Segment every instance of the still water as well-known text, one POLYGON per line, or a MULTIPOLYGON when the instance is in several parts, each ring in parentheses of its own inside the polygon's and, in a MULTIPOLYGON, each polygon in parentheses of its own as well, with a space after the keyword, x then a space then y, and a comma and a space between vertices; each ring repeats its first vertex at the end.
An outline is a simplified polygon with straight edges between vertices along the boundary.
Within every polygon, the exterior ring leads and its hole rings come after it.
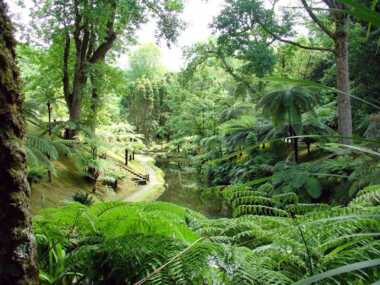
POLYGON ((202 186, 195 170, 189 167, 181 167, 174 163, 169 163, 163 160, 157 160, 157 165, 165 172, 166 190, 158 200, 174 203, 178 205, 186 207, 199 212, 209 217, 222 217, 220 206, 212 201, 203 199, 201 198, 202 186))

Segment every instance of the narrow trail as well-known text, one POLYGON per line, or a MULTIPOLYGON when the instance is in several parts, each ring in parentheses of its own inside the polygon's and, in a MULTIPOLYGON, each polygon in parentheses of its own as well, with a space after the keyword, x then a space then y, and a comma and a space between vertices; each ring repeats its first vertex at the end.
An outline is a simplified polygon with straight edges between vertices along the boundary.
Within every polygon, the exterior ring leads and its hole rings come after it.
POLYGON ((145 155, 142 154, 138 155, 137 154, 135 159, 141 163, 145 169, 145 174, 148 174, 150 179, 146 185, 138 185, 137 188, 138 190, 125 196, 123 200, 130 202, 140 202, 144 201, 146 202, 153 201, 159 198, 161 194, 165 191, 165 181, 163 176, 163 172, 157 167, 154 164, 154 160, 152 157, 145 155))

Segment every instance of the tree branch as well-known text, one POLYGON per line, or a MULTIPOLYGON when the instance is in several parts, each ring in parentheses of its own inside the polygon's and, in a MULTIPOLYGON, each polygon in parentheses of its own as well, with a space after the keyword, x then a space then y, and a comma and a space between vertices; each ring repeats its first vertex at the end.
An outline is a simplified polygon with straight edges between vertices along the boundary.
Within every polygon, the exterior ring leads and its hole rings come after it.
POLYGON ((108 51, 112 48, 113 44, 117 38, 117 34, 114 30, 114 26, 116 9, 116 3, 113 1, 111 4, 112 12, 107 24, 107 34, 105 38, 103 43, 95 50, 89 61, 91 63, 96 63, 101 60, 105 60, 104 59, 108 51))
POLYGON ((100 60, 104 59, 107 53, 112 47, 117 37, 116 33, 112 31, 113 32, 108 33, 108 34, 105 40, 95 51, 91 57, 89 61, 91 63, 96 63, 100 60))
POLYGON ((256 91, 251 85, 248 81, 238 75, 234 72, 232 67, 229 66, 223 54, 220 51, 214 52, 221 61, 223 66, 227 73, 229 73, 237 82, 241 82, 251 91, 249 92, 255 93, 256 91))
POLYGON ((324 33, 330 37, 330 38, 335 39, 335 34, 328 29, 320 20, 314 13, 312 10, 312 9, 308 4, 306 0, 301 0, 301 1, 307 12, 311 18, 320 28, 324 33))
POLYGON ((267 29, 266 29, 264 25, 261 25, 262 28, 270 35, 277 40, 281 42, 282 42, 296 46, 303 49, 310 50, 321 51, 326 52, 330 52, 335 53, 335 51, 334 49, 321 47, 307 46, 301 44, 290 40, 284 39, 267 29))

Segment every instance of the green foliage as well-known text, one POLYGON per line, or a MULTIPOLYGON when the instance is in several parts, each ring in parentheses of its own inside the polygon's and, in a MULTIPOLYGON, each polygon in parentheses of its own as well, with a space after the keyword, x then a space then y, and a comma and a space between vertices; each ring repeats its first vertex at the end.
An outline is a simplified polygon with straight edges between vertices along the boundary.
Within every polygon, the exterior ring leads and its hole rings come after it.
POLYGON ((276 194, 277 192, 270 183, 265 183, 258 187, 248 183, 246 184, 227 186, 223 191, 224 197, 229 204, 235 217, 249 214, 256 215, 276 216, 285 217, 290 215, 287 213, 302 214, 310 211, 322 209, 328 205, 320 204, 322 205, 314 204, 305 204, 299 203, 299 196, 293 192, 287 192, 280 194, 276 194))
MULTIPOLYGON (((280 192, 295 192, 305 201, 309 202, 313 200, 320 201, 328 197, 330 201, 337 201, 348 202, 358 188, 368 185, 376 172, 372 160, 361 156, 356 158, 345 151, 338 156, 331 156, 324 154, 324 159, 301 163, 296 165, 291 163, 280 162, 275 165, 271 179, 274 188, 280 192), (362 168, 363 165, 372 165, 370 170, 367 168, 362 168)), ((328 150, 335 152, 332 148, 328 150)))
POLYGON ((46 169, 42 166, 35 166, 33 167, 29 166, 28 171, 28 180, 30 184, 39 182, 40 181, 41 181, 46 174, 46 169))
POLYGON ((129 55, 129 67, 126 72, 112 66, 124 43, 134 43, 137 29, 153 15, 159 28, 158 36, 174 41, 182 24, 178 16, 184 7, 183 2, 175 0, 155 1, 116 0, 112 1, 37 1, 32 16, 45 47, 19 46, 19 59, 24 81, 23 91, 27 99, 25 114, 30 128, 27 134, 27 157, 30 181, 38 181, 47 171, 54 172, 54 162, 64 155, 75 159, 80 171, 95 181, 100 177, 110 185, 124 177, 113 164, 98 155, 111 152, 122 158, 125 151, 136 152, 146 149, 142 141, 167 140, 168 144, 159 149, 169 151, 168 156, 197 169, 204 185, 213 186, 202 191, 201 198, 222 211, 227 209, 233 218, 208 219, 190 210, 166 203, 130 204, 120 202, 94 203, 88 193, 76 193, 71 204, 59 209, 46 209, 33 219, 38 245, 41 283, 46 284, 247 284, 369 284, 379 279, 380 226, 379 221, 380 190, 377 134, 379 122, 377 113, 378 75, 378 27, 376 0, 369 10, 353 0, 340 0, 346 12, 371 25, 352 19, 349 47, 352 88, 349 95, 355 99, 355 140, 361 144, 349 146, 336 144, 336 93, 342 92, 334 88, 336 73, 335 55, 311 53, 310 46, 325 52, 334 42, 318 29, 331 24, 341 15, 336 10, 311 7, 318 21, 306 22, 309 35, 298 37, 296 28, 300 14, 297 9, 278 9, 279 1, 273 1, 273 8, 259 0, 228 0, 212 26, 217 37, 187 50, 188 64, 183 71, 167 75, 160 62, 160 52, 155 45, 145 45, 129 55), (67 109, 74 96, 75 87, 79 94, 81 119, 67 122, 67 109), (74 142, 61 140, 63 128, 79 130, 74 142), (296 155, 300 151, 299 164, 289 163, 291 141, 296 155), (293 45, 272 45, 276 41, 293 45), (68 90, 62 79, 68 79, 68 90), (362 134, 370 140, 360 139, 362 134))
POLYGON ((348 13, 360 19, 370 23, 378 27, 380 27, 380 16, 378 12, 374 11, 376 6, 377 1, 372 1, 372 9, 367 8, 366 6, 361 4, 359 1, 351 0, 339 0, 339 2, 347 4, 349 6, 348 13))
POLYGON ((155 132, 158 127, 164 125, 165 121, 165 112, 167 111, 167 107, 165 103, 166 92, 165 87, 165 81, 161 79, 157 80, 141 77, 129 84, 127 97, 123 97, 121 104, 128 112, 128 118, 133 124, 138 132, 142 133, 146 139, 150 141, 157 135, 155 132), (144 113, 140 111, 144 109, 144 113))
POLYGON ((94 202, 90 194, 88 193, 82 192, 78 192, 73 195, 73 201, 77 202, 81 204, 89 206, 93 204, 94 202))
POLYGON ((129 69, 127 73, 127 78, 132 81, 143 78, 152 79, 161 79, 164 74, 164 68, 161 63, 161 58, 160 49, 156 45, 152 44, 146 44, 141 46, 129 56, 129 69))
MULTIPOLYGON (((360 280, 366 280, 365 283, 378 278, 377 264, 372 260, 378 256, 379 238, 378 208, 357 208, 355 204, 347 208, 333 208, 325 204, 306 204, 298 203, 298 197, 293 193, 289 193, 277 195, 269 195, 271 189, 266 186, 255 189, 247 185, 225 187, 225 195, 239 218, 208 221, 200 229, 201 233, 213 236, 212 240, 218 242, 251 248, 253 252, 244 257, 250 268, 265 264, 265 268, 280 274, 281 278, 278 284, 292 284, 296 281, 304 278, 308 275, 308 271, 315 274, 319 272, 335 272, 331 279, 336 283, 349 281, 354 284, 360 280), (361 271, 357 271, 355 263, 374 264, 361 271)), ((267 284, 264 276, 260 276, 257 284, 267 284)), ((248 270, 246 277, 252 279, 260 273, 250 275, 248 270)), ((315 275, 326 278, 326 274, 315 275)), ((240 270, 247 270, 244 265, 240 270)), ((369 191, 364 189, 363 195, 369 191)))
MULTIPOLYGON (((245 74, 255 74, 260 78, 272 70, 275 62, 274 52, 271 46, 267 44, 266 39, 257 24, 259 18, 266 22, 266 24, 271 25, 267 19, 272 15, 263 9, 260 1, 230 1, 215 20, 214 27, 220 34, 218 38, 218 47, 228 56, 234 56, 245 63, 239 68, 240 73, 245 74), (253 31, 258 36, 251 37, 253 31)), ((272 27, 268 27, 270 30, 272 27)))
POLYGON ((27 161, 30 171, 34 172, 36 171, 41 172, 42 169, 45 169, 54 172, 55 168, 52 161, 59 159, 61 155, 68 155, 72 152, 70 146, 71 142, 66 141, 59 138, 42 136, 40 135, 28 134, 26 142, 27 149, 27 161))
MULTIPOLYGON (((59 283, 77 276, 83 280, 122 283, 127 279, 130 285, 147 277, 146 284, 211 284, 224 280, 224 284, 291 284, 308 276, 311 264, 314 273, 335 269, 352 263, 368 261, 376 257, 380 246, 378 239, 380 226, 377 209, 314 207, 314 211, 291 218, 285 210, 261 206, 262 211, 257 205, 254 212, 235 219, 223 219, 209 220, 196 213, 177 206, 165 203, 141 204, 127 204, 118 202, 96 204, 90 207, 74 204, 69 205, 61 209, 47 209, 34 219, 34 226, 38 238, 40 255, 40 265, 43 270, 42 281, 47 276, 59 283), (54 258, 49 258, 45 253, 51 253, 54 258)), ((362 267, 363 271, 353 272, 354 266, 345 266, 349 269, 333 276, 335 282, 350 280, 354 283, 359 280, 374 281, 378 276, 374 267, 362 267)), ((295 196, 291 194, 278 196, 272 199, 273 203, 296 202, 295 196)), ((247 197, 242 186, 227 191, 230 197, 247 197)), ((259 204, 268 200, 254 200, 259 204)))
POLYGON ((357 193, 355 199, 353 199, 350 203, 350 205, 355 206, 379 206, 380 204, 380 187, 377 185, 370 185, 372 186, 368 186, 361 190, 357 193))
MULTIPOLYGON (((39 249, 52 251, 51 244, 61 244, 66 252, 65 261, 65 267, 61 269, 60 276, 65 276, 70 272, 75 272, 75 276, 81 276, 89 281, 122 284, 128 279, 128 284, 133 284, 141 279, 167 261, 173 258, 171 264, 152 276, 147 283, 158 284, 168 284, 173 283, 188 284, 195 278, 203 279, 202 273, 207 271, 207 261, 216 248, 206 240, 195 243, 200 237, 186 225, 189 218, 196 219, 204 219, 199 215, 180 207, 164 203, 146 204, 128 204, 120 202, 110 203, 96 204, 88 208, 79 204, 69 205, 62 209, 52 209, 44 210, 41 215, 35 218, 35 231, 37 235, 47 237, 47 240, 40 240, 39 249)), ((48 259, 41 254, 40 264, 43 270, 47 270, 48 259)))
POLYGON ((136 130, 144 135, 146 140, 150 141, 157 137, 162 139, 166 134, 166 130, 165 125, 167 118, 168 107, 167 102, 167 95, 168 75, 165 75, 165 71, 160 61, 160 51, 156 45, 149 44, 141 46, 130 55, 130 64, 125 77, 128 82, 128 86, 126 94, 121 98, 121 113, 127 113, 126 118, 135 126, 136 130))
POLYGON ((264 114, 271 117, 275 126, 280 126, 286 124, 290 126, 294 129, 295 133, 299 133, 302 129, 302 114, 313 110, 318 102, 318 97, 314 91, 304 87, 294 86, 284 86, 282 85, 270 88, 261 99, 258 104, 258 108, 262 108, 264 114))

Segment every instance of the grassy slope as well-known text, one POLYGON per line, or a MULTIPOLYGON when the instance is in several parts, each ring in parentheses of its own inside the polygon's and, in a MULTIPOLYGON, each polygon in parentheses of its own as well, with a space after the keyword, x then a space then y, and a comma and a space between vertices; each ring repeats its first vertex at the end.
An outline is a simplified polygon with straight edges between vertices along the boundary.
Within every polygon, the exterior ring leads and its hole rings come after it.
POLYGON ((66 200, 70 200, 73 195, 77 192, 83 191, 86 192, 91 192, 92 187, 90 183, 86 182, 86 180, 78 174, 72 162, 67 159, 55 162, 56 172, 56 176, 53 177, 52 183, 49 183, 46 178, 42 182, 33 184, 32 187, 32 210, 33 214, 37 213, 40 208, 57 206, 61 205, 66 200))
MULTIPOLYGON (((95 201, 121 199, 125 196, 138 190, 134 182, 131 181, 131 177, 128 175, 119 183, 117 193, 110 189, 100 183, 97 184, 97 191, 93 196, 92 191, 93 187, 91 183, 86 180, 77 170, 72 162, 66 158, 55 162, 56 172, 56 176, 53 177, 52 183, 49 183, 46 178, 41 182, 32 185, 32 213, 34 214, 38 213, 39 209, 47 207, 54 207, 63 205, 66 201, 71 201, 74 194, 78 192, 84 192, 91 193, 95 201)), ((133 163, 137 165, 138 161, 133 163)))
MULTIPOLYGON (((144 174, 149 173, 152 178, 152 182, 144 186, 138 186, 131 180, 132 176, 125 172, 126 177, 119 181, 116 193, 100 183, 97 184, 97 192, 92 194, 93 185, 86 180, 76 169, 74 165, 69 159, 65 159, 55 162, 56 170, 56 176, 53 177, 52 183, 49 183, 46 178, 41 182, 32 185, 32 210, 33 214, 38 213, 39 209, 47 207, 54 207, 63 205, 66 201, 71 201, 74 194, 78 192, 85 192, 90 193, 95 201, 123 200, 132 201, 151 201, 157 199, 164 190, 165 181, 161 170, 155 166, 153 160, 142 160, 146 156, 141 156, 141 162, 138 155, 135 160, 129 162, 129 166, 138 172, 144 174)), ((121 172, 125 171, 121 169, 122 159, 115 154, 108 154, 108 159, 107 161, 108 167, 121 172)))

